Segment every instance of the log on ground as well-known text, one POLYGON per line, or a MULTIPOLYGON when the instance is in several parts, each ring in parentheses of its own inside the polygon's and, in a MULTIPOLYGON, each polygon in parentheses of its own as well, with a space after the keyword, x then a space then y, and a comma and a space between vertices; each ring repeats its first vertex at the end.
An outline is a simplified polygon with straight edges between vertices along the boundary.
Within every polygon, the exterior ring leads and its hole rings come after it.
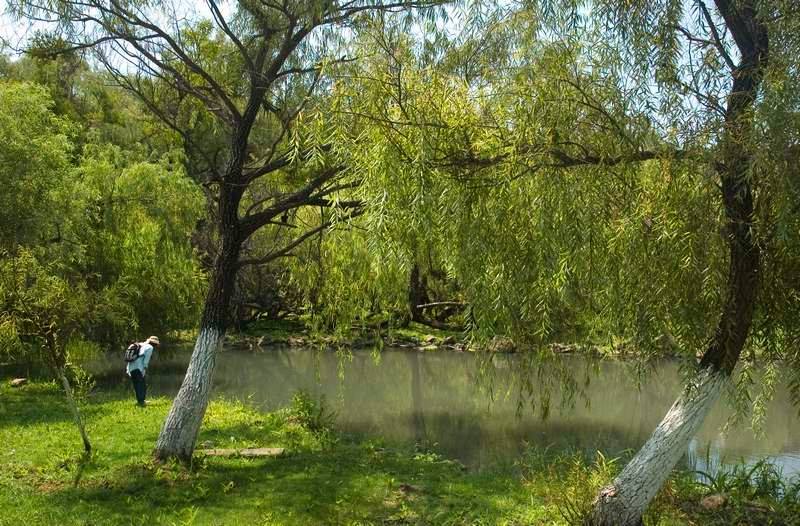
POLYGON ((217 448, 213 449, 207 449, 197 450, 196 454, 204 456, 232 457, 236 456, 245 457, 274 457, 283 455, 285 451, 284 448, 256 448, 224 449, 217 448))

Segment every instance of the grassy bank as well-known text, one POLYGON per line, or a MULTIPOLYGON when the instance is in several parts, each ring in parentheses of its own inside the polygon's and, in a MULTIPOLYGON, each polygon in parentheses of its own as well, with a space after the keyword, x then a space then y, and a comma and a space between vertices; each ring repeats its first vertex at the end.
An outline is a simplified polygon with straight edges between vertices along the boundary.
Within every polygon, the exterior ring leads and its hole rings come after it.
MULTIPOLYGON (((450 350, 461 351, 487 351, 491 353, 524 353, 533 350, 532 346, 521 345, 508 337, 500 335, 481 343, 470 341, 466 332, 455 330, 445 330, 428 326, 417 322, 411 322, 402 327, 374 327, 354 325, 348 329, 327 333, 314 330, 308 319, 300 317, 278 320, 255 320, 240 331, 231 331, 225 336, 228 346, 253 350, 269 348, 273 346, 370 348, 386 346, 421 351, 450 350)), ((546 347, 555 354, 577 354, 599 358, 630 358, 637 354, 629 344, 618 342, 612 344, 554 343, 546 347)), ((675 349, 665 345, 661 351, 663 356, 675 356, 675 349)), ((182 337, 191 342, 187 332, 182 337)))
POLYGON ((433 328, 414 322, 400 328, 373 328, 355 325, 348 329, 330 333, 315 331, 304 317, 279 320, 258 320, 250 323, 240 332, 231 331, 226 337, 231 345, 249 348, 266 347, 276 345, 301 346, 322 346, 373 347, 382 345, 412 348, 423 350, 435 350, 440 348, 466 350, 468 346, 463 333, 433 328))
MULTIPOLYGON (((611 461, 586 462, 576 455, 556 455, 533 449, 514 466, 499 467, 494 471, 472 473, 434 453, 383 447, 378 441, 353 441, 334 432, 324 411, 307 398, 297 397, 291 408, 266 415, 235 401, 214 401, 208 410, 199 442, 214 447, 284 447, 287 453, 281 457, 256 459, 228 458, 196 459, 191 467, 155 464, 149 456, 170 400, 154 399, 146 409, 137 408, 126 391, 91 395, 82 405, 95 451, 90 460, 82 461, 80 441, 59 390, 52 384, 35 383, 13 390, 3 381, 0 397, 0 525, 209 524, 231 525, 392 524, 468 525, 477 524, 564 524, 587 507, 595 490, 612 476, 617 466, 611 461)), ((704 511, 698 502, 708 490, 677 476, 660 496, 647 522, 654 524, 729 524, 738 506, 732 497, 721 510, 704 511)), ((760 500, 758 506, 775 506, 760 500)))

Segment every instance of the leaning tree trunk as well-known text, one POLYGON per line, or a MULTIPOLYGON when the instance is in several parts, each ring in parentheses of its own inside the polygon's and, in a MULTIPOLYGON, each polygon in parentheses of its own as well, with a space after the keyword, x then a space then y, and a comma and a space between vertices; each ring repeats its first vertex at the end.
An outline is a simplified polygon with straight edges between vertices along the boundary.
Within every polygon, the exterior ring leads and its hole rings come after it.
POLYGON ((220 181, 216 222, 220 238, 220 250, 216 256, 196 342, 185 376, 160 432, 153 454, 156 459, 164 460, 172 457, 186 462, 191 459, 200 428, 210 396, 216 355, 222 344, 227 327, 231 299, 235 286, 236 274, 239 268, 239 256, 244 239, 239 214, 239 205, 247 184, 242 178, 242 168, 246 159, 249 133, 264 93, 260 90, 260 99, 250 99, 245 117, 240 120, 233 134, 231 157, 225 174, 220 181))
POLYGON ((76 424, 80 432, 86 455, 91 455, 91 445, 76 401, 73 395, 71 387, 63 369, 63 368, 57 370, 57 375, 62 383, 69 406, 76 424))
POLYGON ((709 367, 697 373, 667 413, 650 438, 609 487, 603 488, 596 500, 594 510, 586 523, 595 526, 627 526, 640 525, 644 512, 684 453, 692 437, 697 433, 707 414, 718 399, 722 389, 730 376, 724 372, 709 367))
POLYGON ((47 360, 54 375, 62 384, 70 411, 79 430, 83 443, 85 454, 87 458, 91 453, 92 448, 76 401, 74 397, 73 392, 65 371, 66 365, 66 358, 63 347, 59 346, 57 334, 52 330, 47 329, 44 336, 45 342, 45 347, 48 353, 47 360))
POLYGON ((649 439, 613 482, 601 491, 596 500, 594 510, 587 523, 596 526, 638 526, 649 503, 659 490, 687 448, 690 441, 697 432, 730 378, 748 336, 756 303, 756 294, 760 264, 758 247, 753 238, 753 206, 752 191, 743 172, 734 177, 729 173, 723 177, 723 196, 728 216, 728 225, 732 232, 729 242, 730 260, 726 302, 715 335, 700 362, 696 373, 649 439))
POLYGON ((191 460, 199 430, 209 401, 216 355, 223 341, 227 325, 228 311, 238 264, 239 244, 234 234, 223 240, 223 248, 216 260, 196 342, 185 377, 164 423, 156 444, 154 455, 157 459, 175 458, 185 461, 191 460))
POLYGON ((754 210, 751 168, 752 107, 767 60, 768 40, 766 29, 758 19, 753 4, 735 7, 727 0, 717 0, 717 6, 741 53, 740 65, 732 72, 733 81, 725 117, 725 127, 716 168, 721 180, 722 197, 726 213, 729 249, 729 269, 724 307, 714 336, 698 366, 698 370, 649 439, 613 482, 601 491, 586 522, 593 526, 632 526, 641 524, 645 510, 683 454, 730 378, 748 336, 757 299, 756 294, 760 264, 760 250, 754 238, 754 210))

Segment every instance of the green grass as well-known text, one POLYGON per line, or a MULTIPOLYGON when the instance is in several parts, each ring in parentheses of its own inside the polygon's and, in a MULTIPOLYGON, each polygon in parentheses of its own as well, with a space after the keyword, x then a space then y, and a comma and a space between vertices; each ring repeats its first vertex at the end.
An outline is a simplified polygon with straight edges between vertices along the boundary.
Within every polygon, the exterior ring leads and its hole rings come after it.
MULTIPOLYGON (((350 345, 370 346, 375 345, 376 329, 369 326, 361 327, 357 324, 348 329, 329 332, 317 332, 307 318, 300 317, 278 320, 257 320, 250 323, 240 332, 232 332, 227 335, 231 342, 251 342, 264 336, 269 343, 287 343, 292 338, 298 338, 312 345, 316 343, 322 344, 343 343, 350 345)), ((411 322, 406 327, 388 329, 384 327, 381 331, 381 336, 389 336, 393 339, 408 342, 413 342, 421 346, 431 344, 439 344, 446 338, 450 337, 454 341, 461 341, 465 338, 463 332, 443 330, 432 328, 416 322, 411 322), (431 335, 435 339, 431 342, 427 341, 431 335)), ((374 324, 381 320, 370 320, 374 324)))
POLYGON ((415 322, 410 322, 406 327, 394 329, 392 332, 393 335, 410 340, 423 341, 431 335, 437 338, 438 341, 448 337, 452 337, 456 340, 461 340, 464 336, 463 332, 457 331, 437 329, 415 322))
POLYGON ((248 324, 242 332, 243 335, 254 337, 265 335, 274 340, 285 340, 292 336, 296 336, 308 332, 308 328, 304 322, 298 319, 284 319, 274 320, 264 319, 262 320, 256 320, 248 324))
POLYGON ((720 495, 724 497, 726 503, 720 509, 709 511, 699 506, 693 510, 698 517, 711 525, 750 524, 781 526, 794 526, 800 524, 800 479, 796 478, 787 480, 774 465, 762 459, 751 465, 739 464, 713 474, 701 472, 703 482, 699 484, 694 482, 696 476, 687 481, 688 476, 694 474, 686 474, 677 480, 677 484, 683 487, 680 491, 687 503, 699 501, 707 494, 720 495))
MULTIPOLYGON (((81 404, 95 451, 87 463, 82 461, 80 437, 69 417, 62 395, 54 384, 35 383, 13 390, 4 381, 0 396, 0 525, 102 525, 109 524, 218 525, 411 524, 450 525, 491 525, 564 524, 577 517, 588 504, 598 488, 612 477, 618 465, 601 457, 593 464, 576 455, 558 454, 532 449, 513 466, 499 466, 493 471, 471 473, 432 452, 387 448, 378 440, 351 441, 332 430, 325 410, 307 397, 298 395, 288 409, 265 415, 233 400, 216 400, 209 406, 198 443, 212 443, 216 447, 285 447, 288 453, 284 457, 259 459, 223 458, 196 459, 191 467, 153 463, 150 453, 170 403, 168 399, 154 399, 146 409, 137 408, 127 391, 94 394, 81 404)), ((719 524, 685 501, 687 495, 695 502, 703 495, 703 487, 676 479, 668 484, 647 519, 648 524, 719 524)))
POLYGON ((156 398, 145 409, 136 408, 130 396, 122 392, 92 396, 81 406, 95 451, 83 470, 78 487, 73 484, 81 462, 81 444, 60 392, 54 384, 33 384, 17 389, 0 386, 0 441, 4 444, 0 458, 0 524, 31 526, 37 524, 87 525, 92 524, 287 524, 525 524, 542 520, 552 511, 540 503, 532 506, 528 490, 511 477, 464 473, 458 464, 432 455, 381 447, 378 442, 350 442, 318 425, 326 420, 312 411, 311 418, 317 425, 309 425, 308 412, 287 410, 269 414, 259 413, 238 402, 216 400, 210 405, 198 443, 212 441, 216 447, 270 446, 287 448, 286 456, 266 459, 196 459, 192 467, 155 464, 149 456, 170 401, 156 398))

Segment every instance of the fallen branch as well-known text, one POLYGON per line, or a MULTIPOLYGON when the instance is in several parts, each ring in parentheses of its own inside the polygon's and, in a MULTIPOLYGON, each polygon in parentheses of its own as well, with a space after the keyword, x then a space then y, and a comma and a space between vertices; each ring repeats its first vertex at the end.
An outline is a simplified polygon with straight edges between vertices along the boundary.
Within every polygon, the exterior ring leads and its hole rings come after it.
POLYGON ((468 305, 464 302, 452 301, 442 301, 440 302, 435 302, 422 304, 417 306, 417 308, 422 309, 436 307, 444 306, 465 307, 468 305))
POLYGON ((251 458, 258 457, 273 457, 282 456, 285 452, 284 448, 245 448, 241 449, 213 449, 197 450, 196 454, 204 456, 231 457, 236 457, 234 456, 251 458))

